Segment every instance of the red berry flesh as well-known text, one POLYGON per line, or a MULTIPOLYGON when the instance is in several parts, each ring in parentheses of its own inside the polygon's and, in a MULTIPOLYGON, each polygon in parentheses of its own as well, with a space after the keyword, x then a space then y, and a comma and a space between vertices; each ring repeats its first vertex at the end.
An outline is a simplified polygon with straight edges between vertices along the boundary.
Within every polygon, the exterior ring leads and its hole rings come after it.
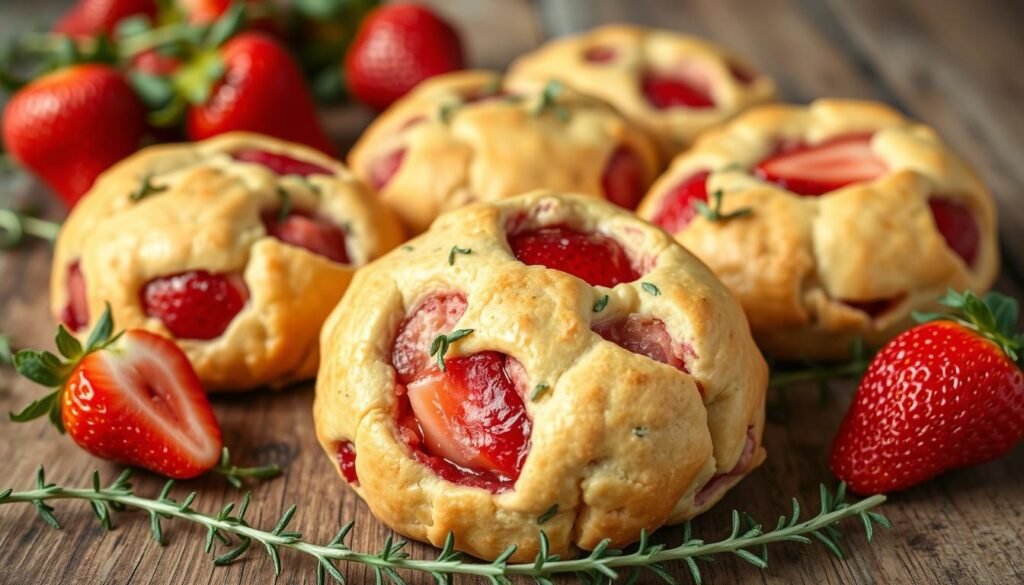
POLYGON ((85 279, 82 273, 79 261, 75 261, 68 268, 67 280, 68 302, 61 312, 61 320, 70 331, 77 332, 83 329, 89 322, 88 302, 85 279))
POLYGON ((646 178, 646 170, 642 161, 634 150, 625 146, 618 146, 612 153, 602 176, 602 187, 607 200, 623 208, 634 210, 644 195, 647 183, 646 178))
POLYGON ((708 197, 706 184, 709 172, 700 172, 678 184, 664 197, 660 208, 654 217, 653 222, 671 234, 676 234, 685 229, 697 214, 697 210, 694 204, 697 201, 708 202, 708 197))
POLYGON ((936 226, 948 245, 969 266, 974 264, 980 244, 980 229, 968 207, 956 201, 946 198, 936 197, 929 200, 930 209, 936 226))
POLYGON ((783 148, 759 163, 755 168, 755 174, 765 180, 776 184, 796 194, 806 196, 818 196, 851 184, 875 180, 888 171, 885 163, 876 157, 871 147, 871 134, 859 134, 839 137, 812 146, 800 145, 783 148))
POLYGON ((176 338, 183 339, 209 340, 221 335, 248 300, 248 290, 238 275, 214 274, 204 271, 191 271, 184 273, 158 278, 149 282, 141 291, 141 301, 146 315, 160 320, 176 338))
POLYGON ((433 362, 428 353, 433 340, 439 335, 449 333, 466 310, 467 304, 466 297, 460 292, 441 292, 433 295, 425 299, 404 319, 399 328, 392 351, 392 361, 401 383, 406 384, 416 377, 433 362))
POLYGON ((268 234, 284 242, 322 256, 341 264, 349 264, 345 231, 328 219, 301 212, 293 212, 283 219, 276 212, 263 215, 263 221, 268 234))
POLYGON ((642 91, 649 103, 659 110, 679 108, 701 109, 714 107, 715 103, 705 87, 698 87, 692 74, 675 76, 651 73, 649 72, 642 77, 641 86, 642 91))
POLYGON ((517 233, 509 236, 509 244, 516 258, 527 265, 540 265, 571 274, 593 285, 610 287, 638 279, 640 275, 633 267, 625 251, 617 241, 603 234, 578 232, 562 225, 517 233))
POLYGON ((355 486, 359 487, 359 481, 356 469, 356 451, 354 446, 350 441, 345 441, 339 444, 337 452, 337 456, 341 472, 346 481, 355 486))
POLYGON ((686 362, 697 358, 691 345, 673 341, 663 322, 659 320, 632 314, 628 318, 615 322, 595 325, 593 330, 605 339, 630 351, 676 368, 684 372, 689 372, 686 362))
POLYGON ((584 51, 583 57, 586 62, 593 63, 608 63, 614 60, 617 54, 616 50, 612 47, 601 45, 590 47, 584 51))
POLYGON ((408 397, 421 439, 419 449, 427 458, 427 464, 442 476, 456 483, 466 482, 495 490, 510 488, 519 475, 529 449, 531 422, 526 413, 524 401, 510 373, 509 357, 496 352, 489 351, 446 360, 446 371, 431 368, 408 384, 408 397))
POLYGON ((375 191, 379 191, 387 185, 400 168, 404 159, 406 152, 404 148, 392 152, 374 161, 371 165, 369 172, 369 182, 371 186, 375 191))
POLYGON ((333 171, 317 164, 293 158, 286 155, 253 149, 247 149, 234 152, 232 156, 236 161, 261 165, 279 175, 297 175, 305 177, 313 175, 334 175, 333 171))

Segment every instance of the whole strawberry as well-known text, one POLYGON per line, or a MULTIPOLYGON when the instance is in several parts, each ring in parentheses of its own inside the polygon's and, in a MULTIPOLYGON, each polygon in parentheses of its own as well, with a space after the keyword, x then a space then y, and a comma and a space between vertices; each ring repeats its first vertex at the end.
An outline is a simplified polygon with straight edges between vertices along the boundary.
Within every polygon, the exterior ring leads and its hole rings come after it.
POLYGON ((156 17, 158 10, 158 2, 154 0, 78 0, 78 2, 63 15, 53 28, 55 32, 75 37, 93 37, 101 35, 111 35, 115 30, 119 22, 127 18, 137 16, 143 16, 151 20, 156 17))
POLYGON ((38 78, 14 94, 3 112, 3 142, 16 160, 37 175, 63 198, 69 206, 74 204, 91 186, 99 174, 137 149, 146 129, 146 108, 120 73, 112 67, 98 64, 80 64, 61 69, 38 78))
POLYGON ((832 447, 831 464, 833 472, 859 494, 883 493, 908 488, 951 469, 983 463, 1007 454, 1024 436, 1024 378, 1018 361, 1024 342, 1024 336, 1014 333, 1019 313, 1016 301, 993 292, 980 299, 969 291, 961 295, 951 290, 941 302, 955 309, 951 315, 919 315, 925 322, 897 336, 876 355, 865 375, 832 447))
POLYGON ((197 140, 232 131, 257 132, 285 140, 305 144, 333 156, 338 152, 321 127, 312 96, 295 61, 284 46, 270 36, 255 32, 244 32, 232 38, 218 48, 200 55, 178 73, 179 86, 191 86, 187 92, 190 104, 187 115, 187 130, 189 138, 197 140))
POLYGON ((346 80, 350 89, 360 101, 379 111, 384 109, 422 81, 433 76, 464 68, 463 50, 458 34, 454 28, 428 8, 413 2, 378 7, 366 17, 346 55, 344 67, 346 80))

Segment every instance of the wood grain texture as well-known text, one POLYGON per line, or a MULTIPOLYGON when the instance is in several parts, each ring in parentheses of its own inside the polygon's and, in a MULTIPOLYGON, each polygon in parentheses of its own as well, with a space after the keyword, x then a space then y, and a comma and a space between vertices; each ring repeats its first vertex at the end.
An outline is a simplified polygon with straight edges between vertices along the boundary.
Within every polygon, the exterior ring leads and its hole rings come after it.
MULTIPOLYGON (((1024 8, 1012 0, 966 3, 955 0, 871 0, 821 3, 816 0, 763 0, 757 3, 717 0, 674 1, 554 0, 532 3, 504 0, 493 2, 436 2, 471 33, 469 42, 479 65, 497 67, 544 36, 563 34, 605 22, 624 20, 706 35, 736 49, 778 80, 786 99, 803 102, 826 94, 882 99, 936 126, 952 145, 978 166, 999 197, 1003 242, 1009 266, 997 287, 1022 300, 1024 208, 1020 203, 1024 172, 1016 162, 1024 153, 1024 79, 1012 72, 1024 56, 1020 32, 1024 8)), ((1024 571, 1018 560, 1024 536, 1024 448, 997 462, 952 474, 894 497, 883 511, 896 525, 867 547, 856 522, 847 531, 851 559, 837 562, 821 547, 782 546, 770 550, 770 568, 761 572, 733 558, 706 567, 705 583, 838 584, 1023 583, 1024 571)), ((234 566, 215 569, 202 552, 202 531, 184 524, 166 522, 167 547, 159 547, 150 539, 147 516, 135 512, 116 515, 116 531, 102 532, 86 505, 67 502, 56 505, 65 529, 57 533, 42 523, 30 506, 0 506, 0 584, 241 584, 274 582, 269 559, 258 550, 234 566)), ((336 476, 314 439, 310 414, 312 390, 308 383, 283 392, 214 399, 226 440, 242 463, 277 462, 287 469, 284 477, 255 487, 250 520, 268 527, 292 502, 300 505, 292 524, 314 540, 327 541, 346 520, 355 518, 354 547, 379 549, 388 533, 336 476)), ((786 510, 792 495, 811 505, 816 499, 818 483, 832 481, 826 465, 827 449, 853 388, 837 383, 824 404, 814 387, 793 388, 765 428, 769 460, 694 525, 706 539, 723 536, 732 507, 744 510, 767 522, 786 510)), ((94 467, 110 478, 119 470, 86 455, 39 422, 22 426, 0 421, 0 487, 29 488, 38 463, 46 462, 49 479, 85 486, 94 467)), ((13 335, 19 346, 49 346, 52 326, 45 303, 50 250, 38 243, 16 253, 0 254, 0 331, 13 335)), ((196 506, 211 513, 241 494, 215 477, 179 485, 174 495, 200 490, 196 506)), ((52 10, 53 1, 0 6, 0 36, 52 10)), ((0 411, 11 411, 38 394, 40 390, 0 369, 0 411)), ((41 189, 6 177, 0 180, 0 205, 33 198, 52 215, 59 213, 41 189)), ((340 143, 350 144, 370 116, 366 111, 349 109, 328 113, 329 122, 340 143)), ((311 560, 285 553, 281 584, 314 583, 311 560)), ((134 481, 140 493, 156 495, 163 480, 143 473, 134 481)), ((372 574, 355 566, 344 569, 352 584, 372 582, 372 574)), ((436 554, 430 547, 413 543, 409 551, 420 558, 436 554)), ((684 568, 672 568, 680 583, 689 581, 684 568)), ((427 578, 412 578, 410 583, 431 583, 427 578)), ((671 542, 672 530, 659 535, 671 542)))

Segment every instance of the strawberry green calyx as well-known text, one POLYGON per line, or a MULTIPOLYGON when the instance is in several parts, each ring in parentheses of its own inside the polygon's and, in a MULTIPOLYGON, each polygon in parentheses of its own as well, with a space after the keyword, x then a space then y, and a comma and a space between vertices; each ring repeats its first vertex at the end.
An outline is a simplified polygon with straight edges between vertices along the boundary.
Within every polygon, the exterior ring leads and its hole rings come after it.
POLYGON ((9 413, 10 420, 17 422, 25 422, 48 415, 52 424, 63 434, 64 430, 60 406, 64 386, 74 370, 85 356, 108 347, 119 338, 121 334, 113 335, 113 322, 108 304, 84 346, 61 325, 59 324, 55 342, 62 359, 49 351, 20 350, 13 357, 14 367, 20 375, 41 385, 55 390, 42 398, 33 402, 17 413, 9 413))
POLYGON ((990 292, 980 298, 969 290, 960 293, 951 289, 937 302, 955 310, 950 313, 914 313, 914 318, 921 323, 943 320, 953 321, 972 330, 1000 347, 1004 353, 1020 367, 1024 367, 1024 335, 1016 330, 1019 317, 1019 306, 1016 300, 996 292, 990 292))

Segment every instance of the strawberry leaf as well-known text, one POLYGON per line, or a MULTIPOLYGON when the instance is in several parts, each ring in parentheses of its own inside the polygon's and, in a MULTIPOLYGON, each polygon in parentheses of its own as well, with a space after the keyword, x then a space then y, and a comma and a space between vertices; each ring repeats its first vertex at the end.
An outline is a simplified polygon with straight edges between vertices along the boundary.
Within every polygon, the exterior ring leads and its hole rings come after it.
POLYGON ((56 337, 56 344, 59 351, 64 357, 70 360, 76 360, 81 357, 83 350, 81 343, 66 330, 63 325, 59 325, 56 337))
POLYGON ((111 314, 111 309, 108 303, 96 324, 89 337, 86 344, 86 351, 91 352, 102 348, 111 342, 111 336, 113 328, 113 322, 111 314))
POLYGON ((56 408, 60 392, 55 391, 31 403, 17 413, 11 412, 9 415, 10 420, 14 422, 27 422, 51 414, 56 408))
POLYGON ((990 292, 983 297, 982 301, 990 310, 994 317, 997 330, 1004 335, 1013 335, 1019 319, 1019 306, 1016 300, 995 292, 990 292))
POLYGON ((235 2, 231 6, 210 28, 206 37, 205 43, 208 47, 215 48, 222 45, 233 36, 240 31, 245 22, 245 5, 241 2, 235 2))
POLYGON ((1019 307, 1017 301, 993 291, 980 298, 969 290, 959 293, 951 289, 937 302, 955 310, 947 315, 923 314, 914 314, 915 319, 921 322, 936 320, 951 320, 975 331, 981 336, 998 345, 1010 359, 1024 361, 1024 337, 1016 333, 1017 323, 1019 316, 1019 307))
POLYGON ((19 374, 41 385, 48 387, 56 387, 63 384, 65 377, 63 365, 57 358, 48 352, 39 352, 31 350, 20 350, 14 357, 14 365, 19 374))

